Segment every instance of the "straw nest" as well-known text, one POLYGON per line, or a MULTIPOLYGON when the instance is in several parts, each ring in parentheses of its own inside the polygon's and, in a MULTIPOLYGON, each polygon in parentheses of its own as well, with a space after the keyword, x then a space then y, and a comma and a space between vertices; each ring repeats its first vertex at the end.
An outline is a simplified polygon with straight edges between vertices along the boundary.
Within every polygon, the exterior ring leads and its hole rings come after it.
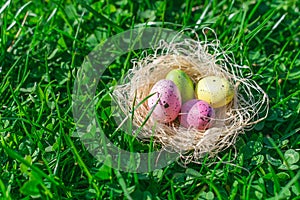
POLYGON ((114 89, 113 96, 118 106, 122 113, 122 123, 119 119, 120 124, 125 124, 126 119, 131 120, 135 128, 131 133, 136 136, 142 141, 149 141, 152 137, 155 143, 161 147, 169 151, 178 152, 186 162, 192 161, 197 162, 203 155, 207 154, 213 156, 231 146, 234 145, 238 135, 251 128, 267 116, 268 108, 268 98, 266 94, 255 81, 251 79, 252 74, 249 67, 237 65, 234 60, 233 55, 222 50, 217 39, 211 42, 205 41, 198 41, 191 39, 186 39, 179 42, 169 42, 161 41, 159 46, 152 55, 148 55, 138 60, 133 60, 133 68, 131 68, 125 78, 125 83, 119 85, 114 89), (212 127, 203 132, 192 128, 188 129, 181 126, 178 119, 166 124, 156 122, 151 116, 148 118, 150 110, 147 104, 147 98, 154 84, 165 77, 172 69, 180 69, 187 73, 195 84, 203 77, 213 75, 224 77, 231 82, 235 89, 234 99, 228 104, 220 108, 215 109, 216 115, 212 127))

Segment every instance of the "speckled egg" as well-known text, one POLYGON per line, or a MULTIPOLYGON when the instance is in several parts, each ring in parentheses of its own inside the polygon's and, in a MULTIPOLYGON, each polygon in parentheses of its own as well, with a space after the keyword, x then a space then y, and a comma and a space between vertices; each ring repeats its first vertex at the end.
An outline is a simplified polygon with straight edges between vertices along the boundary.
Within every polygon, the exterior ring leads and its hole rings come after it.
POLYGON ((234 95, 234 89, 230 82, 226 79, 221 77, 213 76, 209 76, 202 79, 197 83, 195 91, 196 91, 196 95, 197 99, 206 101, 207 102, 214 108, 222 107, 223 106, 228 104, 233 99, 234 95))
POLYGON ((148 98, 148 105, 150 109, 152 109, 154 105, 155 107, 152 114, 153 118, 159 122, 166 123, 173 121, 178 115, 180 111, 181 107, 181 99, 180 92, 176 85, 175 85, 173 81, 164 79, 158 81, 152 88, 149 95, 153 94, 155 94, 148 98))
POLYGON ((207 102, 199 100, 192 106, 188 113, 187 118, 187 122, 189 127, 193 127, 196 128, 200 130, 205 130, 211 126, 212 122, 212 118, 216 117, 215 116, 215 114, 214 110, 207 102))
POLYGON ((193 105, 199 101, 201 101, 196 99, 192 99, 186 102, 182 105, 181 110, 179 114, 180 124, 185 127, 188 128, 189 126, 188 121, 187 123, 187 119, 188 113, 193 106, 193 105))
POLYGON ((171 80, 173 81, 178 88, 180 92, 182 100, 183 104, 184 103, 194 98, 194 86, 192 81, 188 75, 183 71, 179 69, 173 69, 167 74, 166 79, 171 80))

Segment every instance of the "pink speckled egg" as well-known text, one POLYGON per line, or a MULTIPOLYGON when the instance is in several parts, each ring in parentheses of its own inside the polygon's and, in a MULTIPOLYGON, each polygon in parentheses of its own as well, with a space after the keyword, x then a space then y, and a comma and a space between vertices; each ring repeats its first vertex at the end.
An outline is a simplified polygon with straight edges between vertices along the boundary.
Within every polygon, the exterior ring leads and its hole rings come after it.
POLYGON ((175 85, 173 81, 164 79, 163 79, 159 81, 152 87, 152 88, 149 95, 153 94, 155 94, 148 98, 148 105, 151 110, 154 106, 156 106, 153 111, 152 115, 154 119, 155 119, 159 122, 166 123, 173 121, 178 115, 180 111, 181 107, 181 97, 180 92, 176 85, 175 85))
POLYGON ((187 119, 188 113, 195 103, 196 103, 200 100, 194 99, 192 99, 188 101, 183 104, 181 108, 180 115, 179 113, 180 119, 180 124, 185 127, 188 128, 189 126, 188 121, 187 123, 187 119))
POLYGON ((215 113, 213 108, 206 102, 201 100, 199 100, 192 106, 188 113, 187 120, 186 120, 189 126, 189 127, 193 127, 198 129, 200 130, 204 130, 210 127, 211 125, 211 118, 213 118, 215 117, 215 113))
POLYGON ((200 130, 204 130, 210 127, 211 123, 211 119, 209 118, 214 118, 215 114, 213 109, 207 102, 196 99, 192 99, 183 104, 181 108, 180 117, 180 124, 185 127, 187 128, 192 127, 196 128, 200 130))

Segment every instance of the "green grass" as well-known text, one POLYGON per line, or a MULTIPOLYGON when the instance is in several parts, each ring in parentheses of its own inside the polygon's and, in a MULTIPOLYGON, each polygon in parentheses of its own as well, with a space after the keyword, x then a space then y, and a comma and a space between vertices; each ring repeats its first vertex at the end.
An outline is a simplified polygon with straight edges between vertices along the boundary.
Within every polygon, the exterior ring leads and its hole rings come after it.
MULTIPOLYGON (((299 151, 300 147, 300 122, 299 118, 300 106, 300 56, 299 51, 300 33, 299 2, 295 0, 281 1, 225 1, 136 1, 132 0, 106 1, 13 1, 9 3, 0 2, 0 131, 1 135, 0 158, 0 199, 28 199, 35 197, 46 199, 279 199, 299 199, 300 193, 299 151), (76 131, 72 111, 72 93, 75 77, 85 57, 97 44, 102 43, 108 38, 130 28, 144 25, 148 22, 155 22, 156 26, 171 28, 178 31, 184 28, 195 28, 202 40, 202 27, 209 27, 215 30, 223 47, 229 45, 239 65, 249 65, 255 75, 253 79, 266 91, 270 99, 270 109, 268 118, 253 129, 240 136, 236 144, 237 158, 232 147, 219 155, 220 159, 202 158, 203 165, 191 164, 184 167, 175 162, 164 168, 143 174, 122 172, 107 167, 93 157, 77 137, 70 137, 76 131)), ((130 59, 140 56, 141 51, 134 51, 119 58, 106 70, 98 85, 97 92, 99 100, 96 107, 99 122, 113 143, 126 150, 146 152, 153 150, 152 142, 143 144, 120 131, 110 135, 116 128, 111 112, 109 91, 131 66, 130 59)), ((208 38, 214 38, 209 33, 208 38)))

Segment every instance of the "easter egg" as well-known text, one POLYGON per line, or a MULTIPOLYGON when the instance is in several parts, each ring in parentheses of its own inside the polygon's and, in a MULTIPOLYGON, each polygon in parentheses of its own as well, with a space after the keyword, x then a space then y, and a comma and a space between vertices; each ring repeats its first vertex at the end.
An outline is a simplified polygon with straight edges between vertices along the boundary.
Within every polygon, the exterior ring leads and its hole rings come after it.
POLYGON ((200 130, 205 130, 211 126, 212 122, 212 118, 216 117, 215 116, 215 114, 214 110, 207 102, 199 100, 192 106, 188 113, 187 117, 186 121, 187 120, 188 127, 192 127, 196 128, 200 130))
POLYGON ((221 77, 213 76, 209 76, 202 79, 197 83, 195 91, 196 91, 196 95, 197 99, 207 101, 212 107, 216 108, 221 107, 228 104, 233 99, 234 95, 234 89, 230 82, 226 79, 221 77))
POLYGON ((179 89, 177 87, 174 82, 170 80, 163 79, 159 81, 152 87, 152 88, 149 95, 153 94, 148 100, 148 105, 150 109, 154 109, 152 113, 153 118, 159 122, 163 123, 167 123, 173 121, 178 115, 180 111, 181 107, 181 98, 179 89))
POLYGON ((179 114, 180 124, 185 127, 188 128, 189 126, 188 121, 187 123, 187 119, 188 113, 193 106, 193 105, 199 101, 201 101, 196 99, 192 99, 186 102, 182 105, 181 110, 179 114))
POLYGON ((193 83, 189 76, 183 71, 179 69, 175 69, 173 70, 172 70, 167 74, 166 79, 171 80, 175 83, 179 90, 181 95, 182 101, 184 103, 189 100, 194 98, 194 88, 193 83))

